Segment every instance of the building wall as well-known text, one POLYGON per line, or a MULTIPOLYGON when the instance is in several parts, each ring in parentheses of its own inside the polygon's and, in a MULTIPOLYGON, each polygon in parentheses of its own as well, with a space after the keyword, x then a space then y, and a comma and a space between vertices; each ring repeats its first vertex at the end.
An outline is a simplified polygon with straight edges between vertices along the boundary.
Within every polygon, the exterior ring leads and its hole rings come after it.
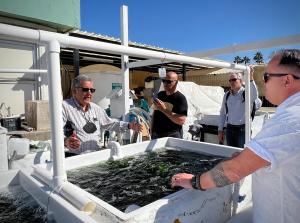
MULTIPOLYGON (((0 105, 5 102, 5 106, 3 106, 1 111, 5 116, 9 115, 6 111, 5 107, 10 107, 11 114, 16 115, 23 114, 25 111, 25 101, 30 100, 48 100, 47 74, 19 73, 0 73, 0 105)), ((38 46, 35 44, 24 43, 15 41, 1 40, 0 38, 0 69, 46 69, 46 60, 44 54, 45 50, 43 46, 38 46)))
MULTIPOLYGON (((69 30, 78 29, 80 28, 80 0, 0 0, 0 16, 11 18, 15 18, 17 20, 29 21, 38 24, 40 24, 54 28, 61 32, 65 32, 69 30)), ((1 22, 5 22, 2 17, 1 22)))

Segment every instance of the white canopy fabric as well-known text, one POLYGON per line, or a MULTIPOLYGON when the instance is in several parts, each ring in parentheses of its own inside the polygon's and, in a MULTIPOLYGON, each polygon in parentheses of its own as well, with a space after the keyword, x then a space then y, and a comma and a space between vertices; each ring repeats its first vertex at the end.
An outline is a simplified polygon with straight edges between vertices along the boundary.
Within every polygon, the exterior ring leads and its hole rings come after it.
POLYGON ((180 92, 184 94, 187 100, 188 104, 188 116, 186 122, 183 127, 184 137, 186 139, 190 139, 191 135, 187 132, 189 128, 189 125, 194 124, 194 120, 201 119, 205 115, 219 115, 221 107, 224 94, 224 88, 217 86, 204 86, 198 85, 193 82, 179 82, 177 88, 180 92))

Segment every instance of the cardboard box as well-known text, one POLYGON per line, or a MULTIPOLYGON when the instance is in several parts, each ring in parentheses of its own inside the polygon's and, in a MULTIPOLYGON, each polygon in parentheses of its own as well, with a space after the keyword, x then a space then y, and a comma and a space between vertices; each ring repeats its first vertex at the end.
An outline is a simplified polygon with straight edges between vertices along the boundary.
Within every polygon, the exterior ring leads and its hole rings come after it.
POLYGON ((38 100, 34 101, 26 101, 25 104, 25 115, 27 123, 28 126, 32 127, 36 130, 49 130, 50 128, 50 121, 49 106, 49 102, 47 101, 38 100))

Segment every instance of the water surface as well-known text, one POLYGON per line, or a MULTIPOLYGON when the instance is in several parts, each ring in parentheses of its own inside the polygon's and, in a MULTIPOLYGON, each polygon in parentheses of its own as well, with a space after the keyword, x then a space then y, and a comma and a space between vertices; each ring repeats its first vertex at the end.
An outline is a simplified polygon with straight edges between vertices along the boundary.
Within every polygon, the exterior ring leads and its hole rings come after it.
POLYGON ((42 223, 47 222, 47 215, 45 210, 41 208, 35 200, 26 192, 19 186, 17 187, 11 187, 0 190, 0 222, 7 223, 42 223))
POLYGON ((86 167, 73 170, 68 172, 68 180, 97 197, 103 200, 122 211, 128 206, 132 204, 143 206, 148 204, 172 193, 180 189, 170 188, 170 180, 172 175, 179 172, 196 173, 201 173, 210 169, 222 160, 223 157, 203 155, 197 153, 172 150, 160 150, 156 152, 145 153, 115 161, 102 162, 97 164, 86 167))

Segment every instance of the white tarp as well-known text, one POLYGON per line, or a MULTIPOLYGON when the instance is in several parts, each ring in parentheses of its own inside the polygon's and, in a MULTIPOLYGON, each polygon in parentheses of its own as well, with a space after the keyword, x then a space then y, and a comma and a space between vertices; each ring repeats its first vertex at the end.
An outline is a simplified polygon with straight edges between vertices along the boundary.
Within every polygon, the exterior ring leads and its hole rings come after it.
POLYGON ((217 86, 204 86, 198 85, 193 82, 178 82, 177 90, 184 94, 187 100, 188 106, 188 116, 186 122, 183 127, 184 137, 186 139, 190 139, 191 135, 188 133, 189 125, 194 124, 194 121, 197 120, 206 115, 219 115, 221 107, 224 94, 224 88, 217 86))

